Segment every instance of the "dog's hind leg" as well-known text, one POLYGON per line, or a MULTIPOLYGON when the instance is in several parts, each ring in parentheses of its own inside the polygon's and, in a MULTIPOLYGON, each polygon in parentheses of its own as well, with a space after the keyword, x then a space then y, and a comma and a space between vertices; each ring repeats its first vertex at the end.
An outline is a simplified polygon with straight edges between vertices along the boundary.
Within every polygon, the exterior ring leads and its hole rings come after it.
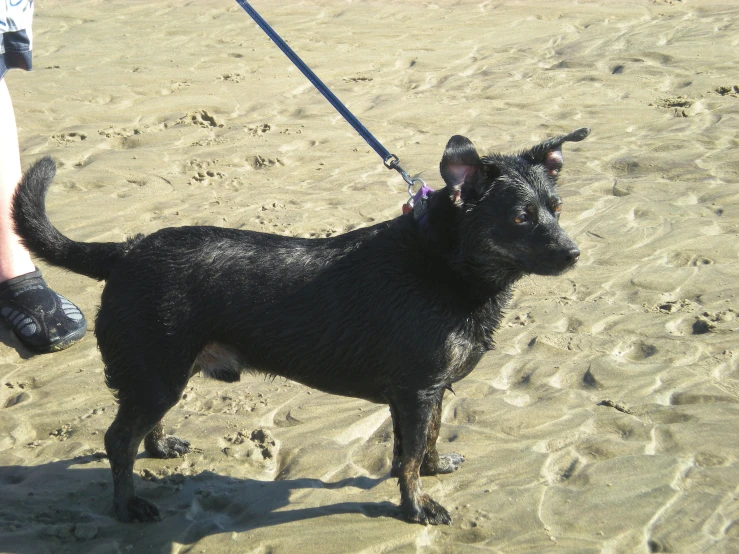
POLYGON ((134 494, 133 470, 135 458, 142 439, 156 430, 165 414, 179 399, 183 387, 170 388, 170 394, 163 396, 137 390, 119 391, 119 409, 115 419, 105 435, 105 446, 112 469, 114 489, 114 509, 118 519, 125 522, 132 521, 148 522, 160 520, 159 509, 152 503, 134 494))
POLYGON ((465 460, 462 455, 455 453, 444 454, 440 455, 436 448, 436 443, 439 435, 441 424, 442 403, 444 391, 439 394, 438 399, 434 405, 428 430, 428 438, 426 452, 423 462, 420 469, 420 474, 423 476, 451 473, 459 469, 465 460))
POLYGON ((391 410, 400 460, 398 474, 401 493, 401 508, 408 520, 425 524, 451 524, 451 517, 447 510, 422 491, 420 479, 420 469, 428 443, 428 431, 437 395, 426 391, 398 393, 391 402, 391 410))
POLYGON ((400 478, 401 456, 401 434, 398 415, 392 403, 390 405, 391 416, 393 427, 393 457, 391 469, 391 477, 400 478))

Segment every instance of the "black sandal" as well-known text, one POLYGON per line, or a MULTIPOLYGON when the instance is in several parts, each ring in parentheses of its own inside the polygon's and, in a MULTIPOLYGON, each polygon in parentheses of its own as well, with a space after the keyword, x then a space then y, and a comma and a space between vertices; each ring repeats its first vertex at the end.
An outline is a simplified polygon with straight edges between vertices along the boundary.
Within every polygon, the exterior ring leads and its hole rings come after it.
POLYGON ((77 306, 48 287, 41 275, 40 270, 10 279, 0 284, 0 315, 9 325, 18 339, 27 347, 35 352, 44 353, 63 350, 79 340, 85 335, 87 327, 86 320, 77 306))

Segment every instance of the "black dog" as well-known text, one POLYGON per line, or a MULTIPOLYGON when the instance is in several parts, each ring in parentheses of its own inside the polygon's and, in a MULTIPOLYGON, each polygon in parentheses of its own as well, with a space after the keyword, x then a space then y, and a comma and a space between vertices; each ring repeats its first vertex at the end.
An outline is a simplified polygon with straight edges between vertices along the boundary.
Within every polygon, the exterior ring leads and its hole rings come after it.
POLYGON ((419 476, 454 472, 464 460, 459 454, 439 454, 436 448, 444 390, 470 373, 486 351, 493 348, 493 333, 499 324, 514 281, 526 274, 557 275, 574 266, 581 252, 557 224, 562 204, 554 185, 562 164, 561 144, 586 138, 590 129, 580 129, 513 156, 494 155, 480 158, 470 140, 456 135, 448 143, 439 167, 447 187, 422 200, 425 208, 376 225, 326 239, 303 239, 216 227, 173 227, 120 243, 79 243, 62 236, 49 222, 45 210, 44 197, 56 171, 53 160, 44 157, 27 171, 15 196, 13 208, 16 228, 26 247, 49 263, 106 282, 95 330, 105 367, 107 384, 116 392, 120 408, 104 439, 113 474, 115 515, 121 520, 157 521, 160 512, 152 503, 134 495, 133 465, 141 440, 154 457, 175 457, 189 451, 188 441, 162 433, 162 417, 178 402, 189 379, 198 371, 225 382, 239 381, 242 371, 256 371, 288 378, 323 391, 390 405, 394 432, 393 474, 399 477, 402 510, 409 521, 451 524, 449 512, 422 491, 419 476))

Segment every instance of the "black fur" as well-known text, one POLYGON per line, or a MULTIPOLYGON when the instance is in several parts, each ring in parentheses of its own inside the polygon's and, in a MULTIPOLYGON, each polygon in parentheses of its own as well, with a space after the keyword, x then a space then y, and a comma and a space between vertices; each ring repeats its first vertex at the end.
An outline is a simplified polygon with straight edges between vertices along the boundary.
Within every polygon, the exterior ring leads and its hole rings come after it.
POLYGON ((134 494, 132 467, 141 440, 153 456, 170 457, 189 451, 188 441, 162 434, 161 419, 180 397, 190 377, 198 370, 227 382, 238 381, 244 369, 282 376, 330 393, 361 398, 390 405, 395 437, 393 473, 399 477, 403 512, 409 521, 435 524, 452 522, 447 511, 422 491, 419 476, 456 471, 464 459, 458 454, 438 455, 436 448, 444 390, 467 375, 490 348, 514 282, 526 273, 556 275, 574 266, 580 252, 558 225, 559 204, 554 182, 561 166, 561 143, 582 140, 590 130, 582 129, 517 155, 479 157, 470 140, 456 136, 450 140, 439 168, 447 186, 428 198, 428 223, 420 223, 410 214, 336 237, 312 240, 215 227, 173 227, 121 243, 79 243, 65 237, 48 222, 43 199, 54 174, 54 161, 45 157, 28 170, 14 199, 14 220, 26 247, 50 263, 106 282, 96 323, 96 334, 105 367, 107 384, 116 392, 120 410, 104 438, 113 473, 115 513, 122 521, 159 519, 157 507, 134 494))

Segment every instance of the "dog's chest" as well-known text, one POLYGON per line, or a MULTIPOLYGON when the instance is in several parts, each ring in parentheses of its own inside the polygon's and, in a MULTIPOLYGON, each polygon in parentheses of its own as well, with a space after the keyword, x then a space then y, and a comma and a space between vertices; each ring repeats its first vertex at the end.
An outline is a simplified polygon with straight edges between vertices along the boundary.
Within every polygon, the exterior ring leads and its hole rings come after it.
POLYGON ((445 348, 445 380, 449 383, 457 382, 467 376, 474 368, 480 360, 485 352, 485 349, 475 341, 471 340, 463 333, 454 332, 447 337, 445 348))
POLYGON ((446 367, 446 379, 450 382, 456 382, 467 376, 475 367, 486 352, 494 348, 493 334, 500 324, 501 308, 498 301, 490 301, 476 310, 463 320, 459 321, 455 329, 450 330, 446 338, 444 352, 446 367))

